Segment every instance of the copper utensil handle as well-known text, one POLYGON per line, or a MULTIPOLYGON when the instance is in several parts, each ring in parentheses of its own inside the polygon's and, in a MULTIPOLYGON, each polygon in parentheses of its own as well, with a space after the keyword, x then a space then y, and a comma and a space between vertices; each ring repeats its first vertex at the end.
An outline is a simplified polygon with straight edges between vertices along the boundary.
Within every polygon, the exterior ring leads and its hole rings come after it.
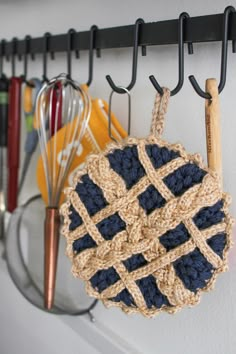
POLYGON ((44 305, 46 309, 51 309, 53 305, 54 301, 55 286, 56 280, 57 259, 58 255, 59 237, 60 219, 59 212, 58 208, 48 207, 46 208, 45 227, 45 241, 44 246, 45 250, 44 259, 44 305))

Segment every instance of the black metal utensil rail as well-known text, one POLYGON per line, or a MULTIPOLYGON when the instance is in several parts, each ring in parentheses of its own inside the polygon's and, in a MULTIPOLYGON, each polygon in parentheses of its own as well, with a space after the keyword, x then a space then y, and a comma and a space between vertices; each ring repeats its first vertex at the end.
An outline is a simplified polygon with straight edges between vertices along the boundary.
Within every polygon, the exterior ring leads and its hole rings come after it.
MULTIPOLYGON (((189 18, 185 20, 184 27, 184 42, 189 43, 222 41, 223 14, 216 14, 214 15, 209 15, 189 18)), ((178 43, 178 19, 170 20, 141 24, 140 31, 139 45, 151 46, 152 45, 165 45, 178 43)), ((115 27, 102 29, 98 29, 96 32, 94 47, 96 49, 123 48, 133 46, 133 37, 134 25, 126 25, 128 26, 115 27)), ((89 50, 90 42, 90 31, 76 32, 73 37, 72 46, 72 50, 89 50)), ((67 34, 51 35, 50 42, 48 50, 52 52, 66 52, 68 44, 68 37, 67 34)), ((30 42, 30 47, 27 52, 30 54, 44 53, 45 41, 44 37, 32 38, 30 42)), ((236 13, 230 14, 228 40, 236 40, 236 13)), ((22 55, 26 52, 26 40, 17 40, 15 54, 22 55)), ((0 54, 8 56, 13 53, 15 45, 10 41, 5 41, 4 52, 0 54)))

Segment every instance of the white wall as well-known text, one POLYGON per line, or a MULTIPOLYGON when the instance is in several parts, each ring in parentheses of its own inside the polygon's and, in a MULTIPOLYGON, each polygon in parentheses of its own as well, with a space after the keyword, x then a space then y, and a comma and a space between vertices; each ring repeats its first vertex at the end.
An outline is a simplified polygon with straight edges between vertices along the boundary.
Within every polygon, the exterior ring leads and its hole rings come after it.
MULTIPOLYGON (((100 304, 94 312, 100 334, 104 329, 104 325, 119 336, 134 348, 133 353, 152 354, 180 354, 184 353, 199 354, 234 354, 236 350, 236 306, 235 302, 236 282, 236 257, 233 250, 230 257, 230 272, 220 276, 217 282, 215 291, 203 296, 201 304, 193 309, 187 309, 174 316, 164 314, 150 320, 135 316, 128 317, 117 310, 107 310, 100 304)), ((134 23, 138 17, 143 17, 146 22, 175 18, 184 10, 193 16, 224 12, 224 7, 230 4, 235 5, 235 1, 211 0, 172 0, 121 1, 108 0, 98 1, 94 0, 78 1, 72 0, 10 1, 0 2, 1 38, 11 39, 15 35, 22 39, 27 33, 33 36, 40 36, 48 30, 54 34, 66 32, 71 26, 78 30, 86 30, 93 24, 97 24, 100 28, 134 23)), ((92 354, 92 348, 80 346, 79 330, 80 318, 66 318, 62 319, 41 314, 23 301, 5 275, 1 279, 0 306, 0 354, 26 353, 45 354, 57 352, 58 354, 71 353, 92 354), (30 345, 25 347, 16 337, 26 338, 30 345), (75 350, 75 330, 78 334, 78 351, 75 350), (53 335, 45 340, 46 328, 53 335), (40 321, 40 331, 33 326, 40 321), (14 333, 9 336, 12 327, 14 333), (60 339, 57 345, 56 338, 60 339)), ((162 85, 175 87, 177 76, 177 45, 148 48, 147 57, 139 57, 138 76, 137 84, 132 91, 132 134, 140 136, 148 133, 154 96, 155 92, 148 79, 148 74, 154 74, 162 85)), ((204 100, 197 96, 187 79, 181 92, 171 100, 167 121, 165 137, 170 141, 181 141, 190 152, 199 151, 205 158, 204 115, 204 100)), ((236 201, 236 161, 235 157, 236 145, 235 134, 236 130, 235 105, 236 79, 236 56, 229 51, 227 85, 221 96, 224 181, 225 190, 230 192, 236 201)), ((131 50, 103 50, 101 59, 95 59, 95 77, 91 89, 92 95, 108 99, 110 90, 104 76, 109 72, 118 84, 125 85, 129 82, 131 65, 131 50)), ((220 43, 194 45, 195 55, 186 57, 186 68, 185 77, 195 73, 202 87, 206 78, 211 77, 219 78, 220 54, 220 43)), ((81 53, 81 60, 72 62, 74 77, 83 83, 87 78, 87 53, 81 53)), ((115 96, 113 110, 125 125, 127 114, 126 101, 115 96)), ((51 76, 65 70, 66 64, 64 55, 57 55, 57 60, 49 64, 51 76)), ((24 191, 23 199, 36 192, 34 177, 35 164, 32 164, 32 172, 27 181, 27 187, 24 191)), ((30 67, 29 76, 41 75, 41 59, 38 55, 37 61, 30 67)), ((112 352, 108 347, 101 350, 102 345, 98 345, 102 354, 112 352)), ((89 344, 97 345, 93 336, 89 344)), ((235 216, 236 202, 231 211, 235 216)), ((23 65, 19 64, 19 75, 23 65)), ((131 354, 131 349, 126 352, 131 354)))
POLYGON ((29 305, 26 301, 16 289, 8 275, 2 260, 0 260, 1 303, 0 306, 0 354, 11 354, 20 353, 24 354, 39 353, 62 354, 67 353, 76 354, 80 353, 99 354, 96 350, 81 338, 76 332, 72 330, 62 321, 56 320, 54 316, 48 315, 29 305), (67 339, 65 342, 65 336, 67 339))

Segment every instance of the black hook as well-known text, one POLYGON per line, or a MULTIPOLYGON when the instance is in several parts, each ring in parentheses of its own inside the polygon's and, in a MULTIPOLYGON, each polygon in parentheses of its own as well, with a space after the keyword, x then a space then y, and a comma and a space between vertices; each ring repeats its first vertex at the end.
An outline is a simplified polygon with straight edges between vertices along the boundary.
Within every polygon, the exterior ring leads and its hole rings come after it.
MULTIPOLYGON (((138 52, 139 39, 140 29, 140 25, 144 24, 144 19, 137 19, 135 23, 134 30, 134 37, 133 52, 132 71, 132 75, 130 84, 125 88, 129 91, 135 86, 137 75, 138 52)), ((113 91, 122 94, 124 93, 124 90, 117 86, 115 84, 110 75, 107 75, 106 78, 113 91)), ((146 54, 146 46, 142 46, 142 55, 145 56, 146 54)))
MULTIPOLYGON (((229 15, 234 12, 236 11, 234 7, 233 6, 229 6, 225 8, 223 20, 223 30, 222 39, 221 60, 221 65, 220 82, 218 86, 218 90, 220 94, 224 88, 226 82, 227 64, 228 41, 229 19, 229 15)), ((203 91, 200 87, 194 75, 190 75, 189 79, 193 87, 197 94, 203 98, 207 99, 211 99, 211 95, 208 93, 203 91)), ((235 52, 236 50, 235 41, 233 41, 232 46, 233 52, 235 52)))
POLYGON ((15 75, 15 56, 17 52, 17 46, 18 40, 15 36, 12 40, 12 48, 11 63, 12 73, 12 77, 16 76, 15 75))
MULTIPOLYGON (((24 74, 22 76, 23 82, 27 84, 28 86, 32 87, 33 85, 28 81, 27 80, 28 61, 28 56, 30 53, 31 48, 30 47, 31 41, 31 37, 30 35, 26 35, 25 38, 25 44, 24 61, 24 74)), ((32 52, 31 54, 31 59, 34 60, 35 58, 34 54, 32 52)))
MULTIPOLYGON (((73 37, 76 33, 75 29, 70 29, 67 34, 67 75, 70 79, 71 77, 71 63, 72 61, 71 52, 73 48, 73 37)), ((75 54, 76 58, 79 58, 79 51, 77 50, 75 50, 75 54)))
MULTIPOLYGON (((188 13, 184 12, 180 14, 178 22, 178 82, 175 88, 171 91, 170 95, 173 96, 177 94, 181 89, 183 85, 184 81, 184 27, 184 21, 185 19, 190 17, 188 13)), ((149 78, 155 88, 159 93, 161 95, 163 95, 163 90, 161 86, 159 85, 157 81, 153 75, 152 74, 149 78)), ((188 43, 188 52, 189 54, 193 54, 193 47, 192 43, 188 43)))
MULTIPOLYGON (((15 37, 14 37, 11 42, 13 47, 15 46, 15 52, 14 56, 15 55, 17 54, 17 50, 16 50, 18 39, 15 37)), ((5 53, 6 61, 9 62, 11 55, 7 53, 5 53)), ((18 54, 18 58, 20 62, 22 58, 21 54, 18 54)), ((5 44, 4 45, 5 47, 5 44)))
MULTIPOLYGON (((91 83, 93 78, 93 51, 95 47, 96 39, 96 32, 98 29, 99 28, 95 25, 92 25, 90 29, 90 39, 89 56, 89 66, 88 77, 87 86, 90 86, 91 83)), ((101 52, 99 48, 97 48, 96 51, 96 55, 99 59, 101 56, 101 52)))
POLYGON ((17 52, 16 54, 17 56, 19 61, 22 61, 22 55, 21 54, 17 52))
MULTIPOLYGON (((47 31, 44 35, 44 41, 43 58, 43 72, 42 79, 43 77, 43 82, 48 82, 49 80, 47 76, 47 55, 49 51, 50 45, 50 40, 51 34, 48 32, 47 31)), ((52 60, 54 60, 55 59, 54 52, 50 51, 50 55, 52 60)))
POLYGON ((3 58, 5 54, 5 45, 6 41, 3 39, 2 41, 1 39, 0 50, 0 78, 2 78, 4 76, 3 71, 3 58))

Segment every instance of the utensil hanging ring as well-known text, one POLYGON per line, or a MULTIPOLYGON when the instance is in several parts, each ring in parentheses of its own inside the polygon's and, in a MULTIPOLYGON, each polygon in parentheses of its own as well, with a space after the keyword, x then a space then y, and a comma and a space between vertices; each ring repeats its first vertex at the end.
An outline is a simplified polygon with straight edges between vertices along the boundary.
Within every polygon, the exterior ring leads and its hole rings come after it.
MULTIPOLYGON (((114 141, 116 141, 112 134, 112 126, 111 128, 112 122, 112 117, 111 119, 112 112, 111 108, 112 104, 112 99, 114 92, 117 92, 114 90, 112 90, 109 97, 109 102, 108 119, 108 129, 109 137, 114 141)), ((128 127, 127 132, 128 130, 128 135, 130 135, 131 125, 131 98, 130 91, 126 88, 121 86, 117 87, 121 90, 123 90, 123 93, 127 93, 128 97, 128 127)))

